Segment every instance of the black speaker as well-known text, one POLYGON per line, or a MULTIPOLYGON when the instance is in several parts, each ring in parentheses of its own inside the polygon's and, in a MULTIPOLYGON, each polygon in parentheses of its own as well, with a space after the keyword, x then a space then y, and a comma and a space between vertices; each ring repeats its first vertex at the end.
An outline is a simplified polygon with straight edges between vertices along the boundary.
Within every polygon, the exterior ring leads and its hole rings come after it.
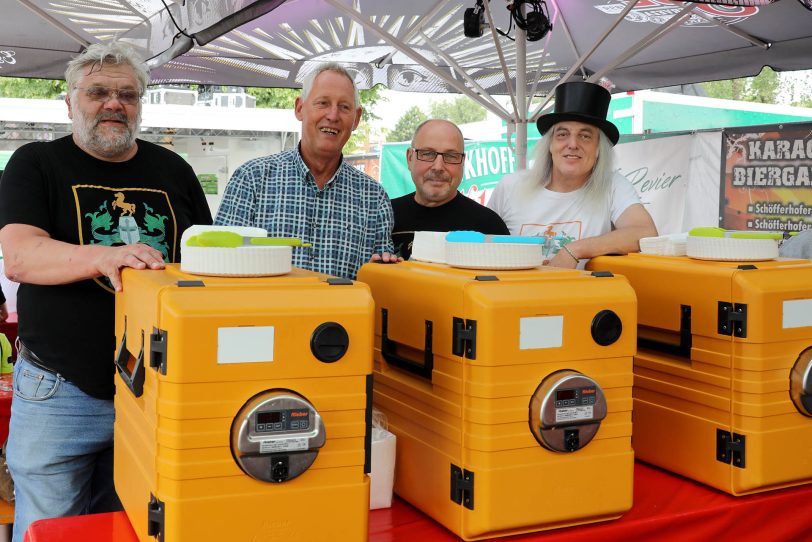
POLYGON ((484 10, 481 4, 478 2, 476 7, 466 9, 464 13, 464 36, 470 38, 477 38, 483 36, 484 18, 484 10))
POLYGON ((544 0, 516 0, 513 4, 511 10, 511 14, 517 26, 526 32, 527 41, 537 41, 543 38, 549 33, 552 28, 546 4, 544 0), (526 6, 527 14, 523 14, 522 6, 526 6))

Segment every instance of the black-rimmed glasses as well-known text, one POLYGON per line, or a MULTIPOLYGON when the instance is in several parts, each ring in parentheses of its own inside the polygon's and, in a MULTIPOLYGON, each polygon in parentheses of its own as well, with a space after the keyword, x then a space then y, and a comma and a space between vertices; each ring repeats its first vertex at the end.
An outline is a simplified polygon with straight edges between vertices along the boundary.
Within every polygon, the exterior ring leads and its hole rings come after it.
POLYGON ((109 100, 115 98, 122 104, 127 105, 134 105, 140 101, 141 95, 136 89, 116 89, 100 86, 91 86, 89 87, 75 87, 75 89, 84 91, 86 96, 91 100, 105 103, 109 100))
POLYGON ((426 149, 419 149, 413 148, 417 159, 421 161, 430 162, 434 162, 439 154, 442 158, 445 164, 450 164, 454 165, 461 164, 466 153, 450 152, 445 152, 443 153, 426 149))

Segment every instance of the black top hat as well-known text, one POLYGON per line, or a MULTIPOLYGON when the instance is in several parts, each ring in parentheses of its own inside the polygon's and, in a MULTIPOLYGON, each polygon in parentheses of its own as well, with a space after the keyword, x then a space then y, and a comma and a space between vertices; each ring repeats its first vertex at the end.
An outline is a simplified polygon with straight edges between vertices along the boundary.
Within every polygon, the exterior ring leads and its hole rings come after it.
POLYGON ((554 112, 541 116, 537 121, 538 130, 542 135, 554 124, 565 121, 578 121, 596 126, 607 136, 614 146, 619 139, 619 131, 614 124, 606 119, 608 108, 611 98, 609 91, 597 84, 579 81, 560 84, 556 88, 555 107, 554 112))

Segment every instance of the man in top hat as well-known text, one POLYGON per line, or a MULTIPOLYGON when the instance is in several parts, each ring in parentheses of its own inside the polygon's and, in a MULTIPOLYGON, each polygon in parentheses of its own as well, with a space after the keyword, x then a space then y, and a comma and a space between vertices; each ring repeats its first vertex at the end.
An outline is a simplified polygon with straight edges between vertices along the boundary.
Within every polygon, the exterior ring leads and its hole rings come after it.
POLYGON ((545 237, 545 260, 548 265, 568 268, 583 267, 588 259, 601 254, 639 252, 639 239, 658 235, 653 220, 641 203, 631 183, 624 176, 613 172, 613 147, 619 139, 619 131, 606 117, 611 95, 604 87, 586 82, 570 82, 557 86, 554 112, 540 117, 536 124, 543 137, 535 147, 535 161, 531 168, 505 176, 497 185, 488 203, 504 220, 513 235, 545 237))

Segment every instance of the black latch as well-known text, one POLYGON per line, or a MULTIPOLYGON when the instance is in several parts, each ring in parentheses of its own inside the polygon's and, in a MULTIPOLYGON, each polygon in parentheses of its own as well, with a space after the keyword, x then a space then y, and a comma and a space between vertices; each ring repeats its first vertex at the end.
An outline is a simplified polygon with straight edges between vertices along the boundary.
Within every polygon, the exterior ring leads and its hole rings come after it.
POLYGON ((733 304, 719 301, 718 304, 718 333, 724 335, 731 335, 742 338, 746 338, 747 334, 747 304, 733 304))
POLYGON ((462 469, 451 463, 451 496, 451 500, 457 504, 463 504, 466 508, 474 510, 474 473, 470 471, 462 469))
POLYGON ((479 275, 474 278, 474 280, 479 281, 499 281, 498 277, 494 275, 479 275))
POLYGON ((150 335, 150 367, 154 369, 158 369, 162 375, 166 375, 167 367, 167 348, 168 332, 157 328, 153 326, 153 331, 150 335))
POLYGON ((717 429, 717 444, 716 457, 718 461, 740 468, 745 468, 745 436, 743 435, 728 432, 721 429, 717 429))
POLYGON ((325 282, 329 285, 351 285, 354 283, 351 279, 336 277, 329 277, 325 282))
POLYGON ((179 287, 204 287, 205 283, 201 280, 180 280, 175 284, 179 287))
POLYGON ((148 516, 147 535, 153 537, 157 537, 159 542, 164 542, 165 507, 164 503, 151 494, 150 495, 150 500, 148 504, 148 516))
POLYGON ((613 273, 609 271, 594 271, 591 273, 591 277, 592 276, 600 278, 607 278, 614 277, 613 273))
POLYGON ((457 356, 463 356, 469 359, 476 359, 476 320, 464 320, 453 316, 452 335, 452 353, 457 356))

